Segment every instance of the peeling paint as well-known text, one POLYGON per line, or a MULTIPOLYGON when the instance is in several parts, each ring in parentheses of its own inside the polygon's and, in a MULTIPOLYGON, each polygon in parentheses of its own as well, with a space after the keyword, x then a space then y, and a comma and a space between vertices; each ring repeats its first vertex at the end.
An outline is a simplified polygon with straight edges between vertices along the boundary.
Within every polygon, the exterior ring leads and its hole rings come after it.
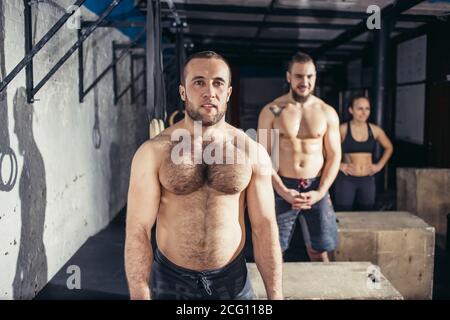
POLYGON ((75 176, 75 179, 74 177, 73 182, 77 182, 76 181, 84 176, 84 174, 79 175, 75 176))

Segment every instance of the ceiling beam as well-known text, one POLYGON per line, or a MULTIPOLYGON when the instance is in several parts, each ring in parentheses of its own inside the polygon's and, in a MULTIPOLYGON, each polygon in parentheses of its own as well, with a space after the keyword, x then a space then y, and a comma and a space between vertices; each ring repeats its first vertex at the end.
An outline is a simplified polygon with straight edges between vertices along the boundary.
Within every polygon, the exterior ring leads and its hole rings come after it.
MULTIPOLYGON (((365 18, 357 24, 357 25, 350 29, 344 32, 334 39, 326 43, 317 49, 315 50, 313 54, 316 58, 330 50, 348 42, 354 38, 368 31, 365 18)), ((403 12, 415 6, 424 1, 425 0, 401 0, 403 1, 398 1, 391 5, 387 6, 381 10, 381 17, 383 18, 388 16, 394 18, 394 19, 403 12)))
POLYGON ((231 26, 247 27, 262 28, 294 28, 317 29, 347 29, 352 27, 355 25, 349 24, 332 24, 310 23, 293 22, 259 21, 237 20, 210 19, 192 18, 187 18, 186 20, 189 25, 208 25, 231 26))
MULTIPOLYGON (((302 46, 292 45, 269 45, 259 44, 253 43, 251 48, 261 50, 286 51, 292 52, 299 51, 304 51, 311 52, 315 47, 302 46)), ((249 42, 233 43, 226 43, 218 41, 213 41, 209 43, 203 43, 193 42, 196 47, 208 48, 206 47, 215 48, 235 50, 245 50, 246 48, 250 48, 249 42)), ((329 52, 340 54, 348 54, 360 52, 362 51, 362 47, 361 49, 335 49, 329 52)))
MULTIPOLYGON (((264 54, 262 55, 284 56, 291 57, 299 49, 304 52, 308 53, 312 50, 308 50, 308 48, 280 48, 254 47, 250 48, 250 47, 222 46, 224 45, 200 45, 198 46, 194 46, 194 51, 200 51, 213 50, 218 52, 221 54, 228 54, 249 55, 254 54, 254 56, 264 54)), ((338 60, 346 60, 350 56, 358 56, 362 55, 363 51, 351 52, 331 52, 324 55, 325 58, 320 60, 325 60, 328 58, 332 58, 338 60)))
MULTIPOLYGON (((242 42, 250 41, 254 38, 250 37, 226 36, 221 36, 202 34, 196 34, 184 33, 185 38, 198 39, 208 39, 211 41, 228 41, 232 42, 237 41, 235 42, 244 41, 242 42)), ((258 38, 258 42, 282 43, 303 44, 323 44, 329 40, 323 39, 307 39, 285 38, 258 38)), ((352 41, 347 44, 352 45, 358 45, 363 46, 370 43, 369 41, 352 41)))
MULTIPOLYGON (((320 9, 307 9, 274 7, 269 15, 306 17, 321 18, 328 18, 351 19, 359 20, 367 18, 368 14, 364 12, 320 9)), ((267 14, 267 7, 247 6, 223 5, 189 4, 191 3, 176 3, 175 5, 178 11, 183 11, 206 12, 246 14, 257 15, 262 15, 267 14)), ((398 21, 424 22, 427 23, 437 20, 436 16, 432 15, 417 15, 410 14, 398 16, 398 21)), ((162 9, 169 9, 166 3, 162 2, 162 9)))
MULTIPOLYGON (((188 25, 201 25, 216 26, 239 27, 248 27, 264 29, 269 28, 276 28, 299 29, 315 29, 338 30, 347 30, 354 27, 354 24, 335 24, 313 23, 289 22, 260 21, 234 20, 210 19, 192 18, 186 18, 188 25)), ((409 31, 415 28, 394 27, 394 31, 403 32, 409 31)))

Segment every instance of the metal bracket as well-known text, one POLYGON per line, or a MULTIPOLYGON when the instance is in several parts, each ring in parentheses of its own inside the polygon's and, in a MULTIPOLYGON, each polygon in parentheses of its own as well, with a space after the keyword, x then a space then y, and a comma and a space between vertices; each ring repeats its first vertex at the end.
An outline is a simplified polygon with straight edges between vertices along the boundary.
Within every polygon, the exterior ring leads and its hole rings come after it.
MULTIPOLYGON (((25 33, 25 54, 28 55, 31 51, 33 46, 32 41, 32 9, 31 7, 32 3, 25 0, 24 3, 24 12, 25 30, 24 35, 25 33)), ((33 103, 34 101, 32 93, 33 85, 33 60, 29 60, 31 61, 25 66, 26 74, 26 91, 27 99, 28 103, 33 103)))
POLYGON ((137 45, 140 39, 145 33, 145 28, 136 38, 133 42, 124 44, 125 43, 120 43, 113 42, 112 49, 113 61, 111 65, 113 72, 113 81, 114 101, 114 105, 116 105, 118 101, 128 90, 132 89, 132 104, 134 100, 134 81, 144 74, 146 69, 144 64, 144 70, 135 77, 134 76, 134 65, 133 56, 141 58, 141 55, 137 55, 133 54, 133 50, 139 50, 143 48, 137 45), (117 82, 117 75, 116 64, 128 53, 132 54, 131 55, 130 71, 131 77, 131 83, 120 93, 118 93, 117 82), (121 54, 117 57, 116 50, 122 50, 121 54))
MULTIPOLYGON (((3 80, 0 84, 0 92, 6 89, 7 85, 17 76, 22 69, 29 65, 33 58, 42 48, 56 33, 75 12, 66 12, 50 29, 41 39, 35 46, 28 48, 29 49, 25 56, 3 80)), ((25 21, 26 27, 25 32, 25 36, 29 37, 26 41, 27 45, 31 43, 31 10, 30 5, 27 0, 24 0, 25 9, 25 21)), ((79 7, 87 0, 77 0, 74 5, 79 7)), ((32 88, 28 98, 28 101, 30 104, 34 94, 32 88)), ((29 86, 32 81, 28 78, 27 83, 29 86)), ((32 68, 28 69, 28 77, 30 76, 30 72, 32 68)))
POLYGON ((94 25, 90 26, 81 36, 80 38, 66 53, 58 62, 48 73, 36 86, 32 91, 33 97, 49 79, 65 62, 73 53, 75 51, 79 48, 83 41, 87 39, 104 19, 105 19, 122 0, 113 0, 111 4, 108 7, 100 16, 96 21, 94 25))
MULTIPOLYGON (((25 8, 25 37, 26 57, 8 74, 0 85, 0 91, 4 90, 9 82, 26 66, 26 79, 27 99, 28 103, 32 103, 35 101, 34 97, 37 93, 56 72, 82 44, 102 22, 114 9, 123 0, 113 0, 111 3, 95 22, 95 23, 88 28, 84 34, 79 34, 79 38, 77 41, 49 71, 35 87, 33 83, 33 73, 32 58, 56 33, 69 18, 74 13, 66 13, 44 36, 35 47, 32 47, 32 41, 31 37, 32 33, 31 20, 31 7, 27 0, 24 0, 25 8)), ((78 0, 74 5, 79 6, 86 0, 78 0)))
POLYGON ((132 54, 131 57, 131 79, 133 79, 131 85, 131 103, 134 104, 138 96, 144 92, 145 92, 146 82, 145 83, 146 76, 145 78, 146 70, 145 64, 146 62, 145 55, 139 54, 132 54), (134 69, 135 61, 137 61, 138 60, 143 60, 143 64, 144 66, 143 71, 138 74, 136 78, 134 76, 134 69), (138 80, 141 75, 144 75, 143 80, 144 78, 144 82, 143 89, 137 95, 136 93, 135 82, 138 80))
POLYGON ((101 80, 112 68, 113 72, 113 82, 114 104, 116 104, 117 100, 117 85, 116 68, 116 64, 129 52, 135 49, 142 49, 137 44, 141 38, 145 33, 145 27, 132 42, 125 44, 119 44, 114 41, 112 43, 112 61, 93 81, 85 90, 84 85, 84 76, 83 57, 83 53, 79 51, 79 100, 81 104, 85 97, 101 80), (117 55, 117 50, 122 50, 118 57, 117 55))

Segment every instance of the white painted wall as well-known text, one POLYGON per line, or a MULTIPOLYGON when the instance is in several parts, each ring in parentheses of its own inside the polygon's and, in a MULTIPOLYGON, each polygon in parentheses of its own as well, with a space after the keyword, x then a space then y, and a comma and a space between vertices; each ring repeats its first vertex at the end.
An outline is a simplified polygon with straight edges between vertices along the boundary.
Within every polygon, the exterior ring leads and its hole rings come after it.
MULTIPOLYGON (((0 192, 0 299, 30 299, 41 289, 88 238, 104 228, 125 204, 131 159, 138 146, 146 138, 147 124, 143 102, 131 105, 130 91, 114 106, 112 72, 108 73, 86 97, 83 103, 78 102, 78 55, 77 51, 38 93, 35 98, 40 100, 31 105, 24 105, 25 70, 21 72, 9 85, 7 91, 7 129, 3 128, 3 134, 8 133, 11 148, 15 151, 18 161, 18 179, 11 192, 0 192), (92 135, 97 110, 102 143, 98 149, 94 147, 92 135)), ((5 29, 4 49, 6 74, 24 57, 24 33, 23 2, 18 0, 8 1, 2 0, 5 29)), ((92 82, 94 73, 100 74, 112 60, 112 40, 123 42, 130 40, 116 29, 103 28, 95 31, 85 44, 85 54, 84 61, 86 86, 92 82)), ((76 40, 76 31, 63 27, 34 59, 34 78, 36 84, 76 40)), ((60 0, 57 7, 48 2, 36 4, 33 8, 33 28, 35 32, 34 42, 39 41, 42 36, 63 14, 62 8, 67 7, 74 2, 70 0, 60 0)), ((130 83, 129 62, 128 56, 117 66, 119 92, 130 83)), ((83 18, 90 20, 96 16, 83 7, 82 12, 83 18)))

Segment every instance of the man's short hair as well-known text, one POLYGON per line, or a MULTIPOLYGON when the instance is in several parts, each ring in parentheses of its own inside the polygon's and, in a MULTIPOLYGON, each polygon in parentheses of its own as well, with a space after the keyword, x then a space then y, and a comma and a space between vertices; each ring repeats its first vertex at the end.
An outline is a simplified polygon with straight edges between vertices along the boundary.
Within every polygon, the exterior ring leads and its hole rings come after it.
POLYGON ((183 67, 182 71, 180 75, 181 79, 180 80, 182 85, 185 85, 185 76, 186 78, 185 71, 186 67, 191 60, 196 59, 215 59, 222 60, 227 65, 229 73, 229 86, 231 86, 231 69, 228 63, 223 56, 213 51, 201 51, 203 52, 198 52, 191 55, 187 58, 183 66, 183 67))
POLYGON ((314 60, 308 54, 299 51, 294 55, 292 57, 288 65, 288 71, 290 72, 294 63, 299 63, 303 64, 305 63, 312 62, 314 65, 314 60))

